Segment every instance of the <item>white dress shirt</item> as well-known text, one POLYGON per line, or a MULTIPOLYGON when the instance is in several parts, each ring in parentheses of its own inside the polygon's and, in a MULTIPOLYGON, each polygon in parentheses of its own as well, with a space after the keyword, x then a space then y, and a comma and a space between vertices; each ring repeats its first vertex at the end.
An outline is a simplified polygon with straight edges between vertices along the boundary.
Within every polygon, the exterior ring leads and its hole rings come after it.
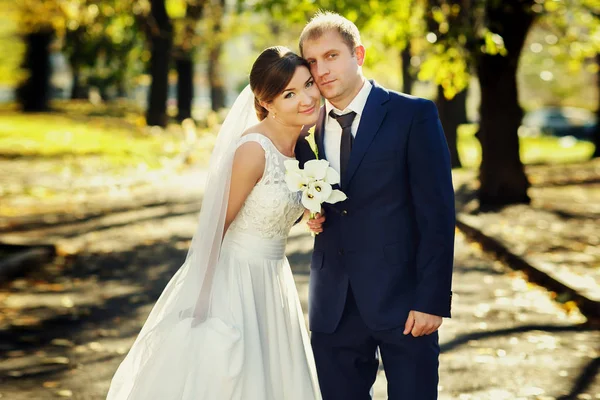
POLYGON ((326 117, 325 122, 324 145, 325 155, 331 166, 335 170, 340 174, 340 148, 342 129, 339 123, 334 119, 329 116, 329 112, 333 109, 336 114, 340 115, 348 113, 352 111, 356 113, 351 128, 351 133, 355 139, 357 132, 367 99, 372 88, 372 84, 365 79, 363 86, 356 96, 342 112, 336 108, 326 99, 325 104, 326 117))

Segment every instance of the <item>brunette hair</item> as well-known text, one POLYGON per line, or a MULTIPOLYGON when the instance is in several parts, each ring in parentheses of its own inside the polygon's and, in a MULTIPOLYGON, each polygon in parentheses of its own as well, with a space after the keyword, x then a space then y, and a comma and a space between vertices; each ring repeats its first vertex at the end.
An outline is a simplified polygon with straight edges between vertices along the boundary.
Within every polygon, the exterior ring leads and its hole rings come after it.
POLYGON ((255 61, 250 72, 249 81, 251 89, 255 97, 255 108, 259 120, 264 120, 268 114, 268 110, 260 104, 261 101, 267 103, 271 102, 280 94, 284 91, 291 80, 298 66, 304 66, 309 69, 308 62, 287 48, 282 46, 274 46, 266 49, 261 53, 255 61))

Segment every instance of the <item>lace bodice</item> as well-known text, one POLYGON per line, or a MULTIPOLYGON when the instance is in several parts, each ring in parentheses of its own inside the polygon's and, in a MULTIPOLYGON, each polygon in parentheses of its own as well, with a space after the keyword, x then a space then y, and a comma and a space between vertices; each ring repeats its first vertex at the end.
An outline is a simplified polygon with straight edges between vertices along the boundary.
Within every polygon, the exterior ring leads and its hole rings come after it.
POLYGON ((264 238, 287 238, 290 230, 294 223, 304 212, 304 208, 301 204, 301 192, 290 192, 285 182, 285 170, 284 161, 291 158, 282 155, 268 137, 258 133, 252 133, 241 137, 237 143, 238 147, 247 142, 251 141, 259 143, 265 152, 265 169, 261 179, 252 190, 236 217, 230 226, 229 230, 245 233, 264 238))

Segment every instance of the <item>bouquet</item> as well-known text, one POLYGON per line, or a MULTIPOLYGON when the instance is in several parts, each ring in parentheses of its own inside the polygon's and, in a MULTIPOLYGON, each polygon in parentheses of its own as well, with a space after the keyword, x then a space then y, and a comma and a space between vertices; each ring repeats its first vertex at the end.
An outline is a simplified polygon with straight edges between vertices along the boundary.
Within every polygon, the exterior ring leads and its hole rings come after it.
POLYGON ((293 192, 302 191, 302 197, 301 202, 304 207, 310 211, 310 218, 314 219, 316 214, 320 212, 323 203, 328 203, 333 204, 347 199, 347 197, 342 191, 332 188, 332 185, 340 183, 340 176, 334 169, 329 166, 329 162, 325 160, 311 160, 306 162, 303 169, 299 169, 299 161, 295 160, 288 160, 283 163, 286 169, 286 183, 289 189, 293 192))

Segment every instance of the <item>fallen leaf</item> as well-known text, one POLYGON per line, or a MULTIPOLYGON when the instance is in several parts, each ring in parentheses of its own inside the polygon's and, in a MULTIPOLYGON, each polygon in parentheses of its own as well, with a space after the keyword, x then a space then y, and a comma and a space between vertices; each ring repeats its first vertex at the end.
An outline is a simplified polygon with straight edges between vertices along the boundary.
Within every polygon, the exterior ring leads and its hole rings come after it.
POLYGON ((70 362, 69 358, 65 357, 50 357, 42 360, 42 363, 45 364, 50 365, 54 364, 65 365, 70 363, 70 362))
POLYGON ((51 344, 55 346, 64 347, 73 347, 74 345, 75 344, 71 341, 67 339, 61 338, 56 338, 51 341, 51 344))

